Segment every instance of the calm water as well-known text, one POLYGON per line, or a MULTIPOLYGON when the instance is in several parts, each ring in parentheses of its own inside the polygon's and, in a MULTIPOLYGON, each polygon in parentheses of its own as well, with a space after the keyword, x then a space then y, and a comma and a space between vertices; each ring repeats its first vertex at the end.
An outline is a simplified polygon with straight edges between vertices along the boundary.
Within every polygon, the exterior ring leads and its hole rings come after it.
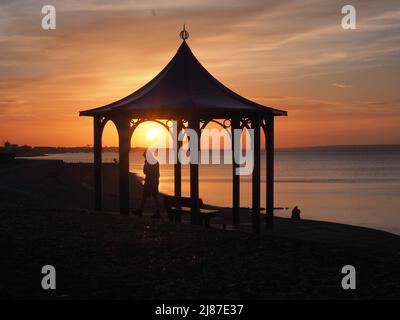
MULTIPOLYGON (((292 207, 297 204, 302 211, 303 218, 337 222, 370 227, 389 231, 400 234, 400 151, 278 151, 276 155, 276 191, 275 202, 278 207, 292 207)), ((223 206, 231 206, 232 200, 231 165, 200 165, 200 195, 206 202, 223 206)), ((173 194, 173 166, 164 164, 161 168, 161 192, 173 194)), ((48 155, 46 158, 59 159, 69 162, 93 162, 93 155, 86 153, 48 155)), ((251 177, 241 177, 241 206, 251 206, 251 177)), ((131 152, 130 167, 132 172, 142 175, 141 171, 143 160, 140 152, 131 152)), ((189 166, 183 166, 182 178, 184 195, 189 195, 189 166)), ((104 153, 103 162, 109 162, 118 157, 116 153, 104 153)), ((290 211, 278 211, 277 215, 286 217, 290 215, 290 211)), ((265 206, 265 189, 262 187, 262 206, 265 206)), ((265 166, 262 166, 262 177, 265 182, 265 166)), ((263 154, 261 163, 265 165, 265 155, 263 154)))

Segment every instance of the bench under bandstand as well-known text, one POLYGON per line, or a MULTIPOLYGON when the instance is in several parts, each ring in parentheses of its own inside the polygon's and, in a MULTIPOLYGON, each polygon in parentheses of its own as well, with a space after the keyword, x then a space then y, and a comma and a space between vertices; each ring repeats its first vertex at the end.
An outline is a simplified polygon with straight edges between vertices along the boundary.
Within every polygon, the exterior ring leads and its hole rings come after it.
MULTIPOLYGON (((129 155, 131 144, 131 138, 136 127, 143 122, 150 121, 161 123, 160 119, 176 121, 178 132, 184 128, 190 128, 196 131, 200 138, 201 131, 211 122, 218 123, 226 129, 254 129, 254 169, 252 175, 252 229, 257 233, 260 229, 261 170, 261 132, 265 134, 266 162, 266 228, 272 228, 274 217, 274 116, 286 116, 288 112, 264 106, 240 96, 226 87, 212 76, 201 64, 193 54, 186 41, 189 35, 185 29, 180 33, 183 41, 174 57, 158 75, 143 87, 123 99, 101 107, 80 112, 80 116, 89 116, 94 118, 94 177, 95 209, 99 211, 102 209, 102 134, 105 125, 109 120, 114 123, 118 131, 119 149, 119 210, 122 215, 128 215, 130 210, 129 155)), ((232 200, 232 224, 240 224, 240 176, 235 173, 235 169, 240 166, 233 159, 232 170, 232 200)), ((199 199, 199 164, 190 163, 190 199, 199 199)), ((174 166, 174 196, 181 197, 181 165, 179 161, 174 166)), ((201 221, 198 201, 194 201, 191 210, 191 222, 198 225, 201 221)), ((180 147, 183 142, 175 141, 176 146, 180 147)), ((234 144, 234 135, 232 135, 232 148, 234 144)))

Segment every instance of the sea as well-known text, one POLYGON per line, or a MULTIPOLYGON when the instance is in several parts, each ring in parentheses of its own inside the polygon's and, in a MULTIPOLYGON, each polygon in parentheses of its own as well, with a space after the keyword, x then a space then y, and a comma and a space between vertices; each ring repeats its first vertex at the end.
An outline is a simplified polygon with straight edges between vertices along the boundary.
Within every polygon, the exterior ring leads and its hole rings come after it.
MULTIPOLYGON (((289 217, 292 209, 296 205, 300 208, 302 218, 307 219, 327 221, 374 228, 400 234, 400 150, 355 150, 313 149, 301 150, 276 150, 275 167, 275 207, 290 208, 276 211, 276 216, 289 217)), ((222 206, 232 206, 232 166, 227 164, 205 164, 199 166, 200 182, 200 197, 207 203, 222 206)), ((38 158, 63 160, 67 162, 93 162, 93 153, 65 153, 63 154, 52 154, 38 158)), ((173 165, 161 165, 160 191, 169 194, 173 194, 173 165)), ((241 176, 240 207, 251 207, 251 176, 241 176)), ((142 170, 143 162, 142 151, 135 150, 130 153, 130 171, 142 176, 142 170)), ((189 166, 184 165, 182 169, 182 187, 183 195, 189 196, 189 166)), ((265 170, 266 156, 263 151, 261 156, 262 200, 262 206, 265 207, 265 170)), ((103 162, 111 162, 118 158, 118 154, 113 152, 103 152, 103 162)))

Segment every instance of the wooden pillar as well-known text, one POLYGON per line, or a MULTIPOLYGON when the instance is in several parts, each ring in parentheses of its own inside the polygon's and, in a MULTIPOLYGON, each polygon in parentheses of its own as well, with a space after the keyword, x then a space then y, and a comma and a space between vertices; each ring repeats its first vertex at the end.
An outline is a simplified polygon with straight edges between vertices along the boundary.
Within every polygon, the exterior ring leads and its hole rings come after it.
POLYGON ((129 162, 130 142, 131 136, 130 127, 130 123, 129 119, 122 119, 118 122, 119 144, 119 185, 120 215, 129 215, 130 203, 130 195, 129 162))
POLYGON ((252 178, 252 228, 253 232, 259 232, 260 228, 260 167, 260 118, 257 114, 252 120, 252 127, 254 134, 254 166, 252 178))
MULTIPOLYGON (((200 147, 200 130, 199 126, 200 124, 198 119, 193 119, 189 121, 189 128, 195 130, 198 136, 193 138, 197 139, 197 156, 196 163, 192 163, 192 159, 194 159, 196 152, 195 147, 194 149, 190 148, 190 196, 192 201, 191 212, 191 224, 201 224, 200 210, 199 205, 199 167, 198 162, 200 157, 199 153, 200 147)), ((192 146, 196 144, 195 142, 192 146)))
POLYGON ((177 132, 176 136, 176 140, 174 143, 174 147, 176 147, 175 153, 176 161, 175 165, 174 166, 174 195, 177 197, 181 197, 182 193, 181 172, 181 164, 179 160, 179 149, 180 149, 182 145, 182 141, 179 140, 179 133, 181 132, 182 128, 182 122, 181 120, 177 120, 177 124, 176 128, 177 132))
POLYGON ((94 206, 96 211, 101 211, 102 207, 102 148, 102 128, 101 117, 96 116, 94 119, 94 206))
POLYGON ((242 141, 235 141, 234 130, 240 128, 240 122, 239 118, 232 118, 231 123, 231 127, 232 133, 231 131, 232 153, 232 201, 233 215, 232 220, 233 218, 233 224, 237 225, 240 224, 240 175, 236 173, 236 169, 239 168, 239 158, 235 159, 235 154, 237 158, 239 156, 238 152, 241 152, 240 143, 242 141), (236 146, 235 148, 235 144, 239 144, 236 146))
POLYGON ((274 218, 274 116, 272 115, 267 118, 266 153, 267 153, 266 162, 266 169, 267 173, 266 182, 266 228, 273 228, 274 218))

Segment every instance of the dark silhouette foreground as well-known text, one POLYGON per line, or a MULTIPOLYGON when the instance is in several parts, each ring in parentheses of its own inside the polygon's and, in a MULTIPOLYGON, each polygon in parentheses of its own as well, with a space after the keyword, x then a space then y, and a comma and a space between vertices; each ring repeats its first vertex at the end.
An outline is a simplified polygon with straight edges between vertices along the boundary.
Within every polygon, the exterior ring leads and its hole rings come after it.
MULTIPOLYGON (((331 223, 302 220, 295 225, 286 219, 277 218, 274 232, 257 235, 247 232, 228 231, 187 224, 173 224, 164 219, 126 217, 115 214, 94 212, 89 209, 92 205, 92 164, 67 164, 55 161, 17 161, 13 164, 0 165, 0 250, 1 254, 0 298, 40 298, 77 299, 92 298, 133 299, 160 298, 210 299, 215 298, 256 299, 363 298, 400 298, 400 286, 399 237, 379 231, 331 223), (344 291, 340 285, 342 275, 339 270, 346 264, 357 266, 357 291, 344 291), (46 264, 55 265, 57 272, 57 290, 41 290, 41 267, 46 264)), ((104 197, 110 207, 118 207, 118 200, 111 191, 118 188, 118 171, 114 163, 103 167, 105 184, 104 197)), ((133 187, 138 191, 141 186, 137 180, 133 187)))

